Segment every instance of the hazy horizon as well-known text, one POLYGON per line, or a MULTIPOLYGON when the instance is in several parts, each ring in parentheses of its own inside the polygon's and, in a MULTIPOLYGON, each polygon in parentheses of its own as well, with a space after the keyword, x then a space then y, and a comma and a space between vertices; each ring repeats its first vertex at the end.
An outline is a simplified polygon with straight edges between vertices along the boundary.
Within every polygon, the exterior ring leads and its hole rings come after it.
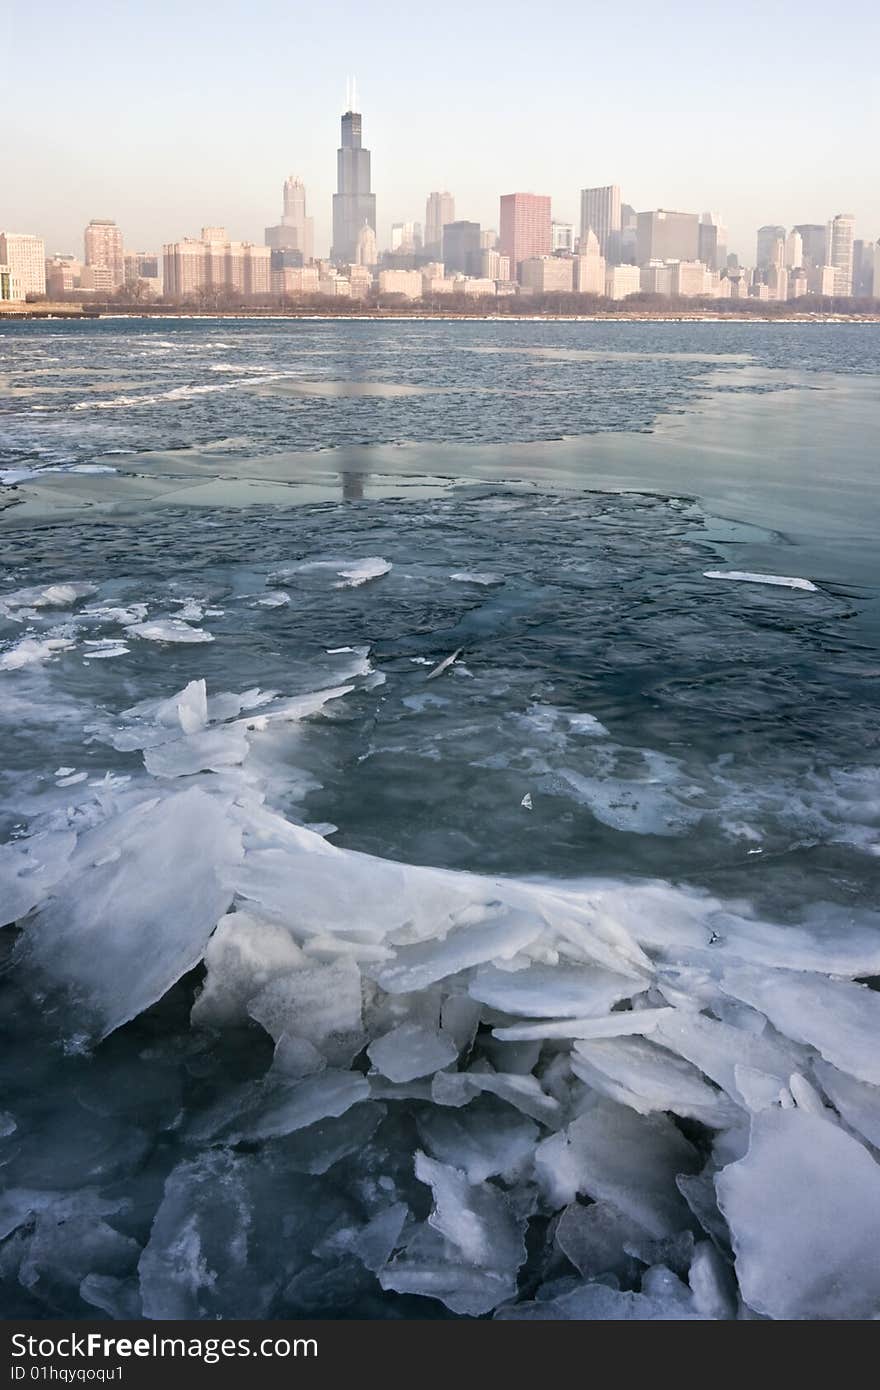
POLYGON ((448 188, 456 197, 456 215, 498 228, 498 195, 519 189, 551 194, 554 219, 578 223, 579 188, 616 182, 635 209, 717 210, 730 229, 729 244, 747 263, 753 255, 755 228, 764 223, 823 222, 840 211, 855 214, 857 238, 880 237, 880 191, 871 175, 879 131, 874 64, 880 30, 875 9, 860 0, 847 14, 848 43, 829 43, 820 26, 826 15, 807 3, 793 21, 790 9, 746 3, 732 17, 709 23, 703 6, 677 0, 662 14, 638 0, 625 17, 573 10, 539 15, 520 3, 486 5, 476 12, 454 0, 438 19, 400 12, 383 0, 366 13, 339 0, 303 20, 272 0, 257 14, 230 0, 181 9, 159 0, 148 13, 124 13, 99 0, 84 18, 54 1, 30 11, 15 0, 8 53, 27 57, 8 74, 0 103, 7 139, 0 228, 43 235, 47 252, 82 252, 83 227, 93 217, 115 218, 130 249, 160 250, 162 243, 198 234, 202 224, 223 224, 233 237, 262 243, 264 227, 279 221, 282 183, 291 172, 304 178, 318 254, 327 254, 339 126, 349 72, 357 76, 365 143, 372 151, 380 246, 389 244, 391 222, 423 219, 428 191, 448 188), (33 99, 34 71, 40 78, 40 103, 33 99))

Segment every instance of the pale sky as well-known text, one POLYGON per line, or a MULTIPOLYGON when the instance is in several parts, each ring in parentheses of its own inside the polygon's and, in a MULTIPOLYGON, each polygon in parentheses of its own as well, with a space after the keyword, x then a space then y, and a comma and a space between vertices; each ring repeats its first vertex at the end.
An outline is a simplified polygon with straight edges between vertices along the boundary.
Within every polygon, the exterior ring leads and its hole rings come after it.
POLYGON ((13 0, 7 13, 0 95, 0 229, 43 234, 48 250, 82 252, 82 229, 90 217, 115 217, 129 248, 155 250, 208 224, 225 224, 233 236, 262 242, 264 226, 280 220, 282 180, 297 172, 306 182, 319 255, 327 252, 339 124, 349 72, 357 76, 366 145, 372 150, 380 245, 388 244, 391 221, 423 220, 427 192, 447 188, 455 194, 457 216, 498 227, 498 194, 520 190, 551 194, 555 219, 577 222, 580 187, 616 182, 634 208, 720 211, 742 260, 754 259, 754 230, 762 223, 822 222, 839 211, 855 213, 857 237, 880 238, 879 10, 875 0, 855 0, 837 13, 812 1, 747 0, 730 9, 689 0, 542 7, 513 0, 406 7, 383 0, 357 4, 331 0, 310 9, 275 0, 152 0, 151 4, 13 0))

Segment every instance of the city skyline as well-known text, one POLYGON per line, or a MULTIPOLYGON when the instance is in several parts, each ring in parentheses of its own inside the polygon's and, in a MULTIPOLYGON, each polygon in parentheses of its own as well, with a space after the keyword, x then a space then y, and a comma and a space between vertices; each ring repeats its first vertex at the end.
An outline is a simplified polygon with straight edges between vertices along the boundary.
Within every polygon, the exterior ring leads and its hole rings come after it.
MULTIPOLYGON (((2 99, 8 154, 0 223, 41 229, 50 252, 77 250, 82 227, 96 214, 115 218, 129 245, 150 246, 195 233, 205 219, 224 223, 236 239, 260 241, 263 227, 278 222, 278 179, 294 170, 308 187, 317 249, 329 248, 333 171, 325 152, 336 147, 346 71, 356 67, 369 128, 380 245, 388 244, 391 223, 422 220, 428 191, 451 189, 459 217, 492 226, 500 193, 530 188, 551 195, 554 219, 580 225, 579 189, 617 184, 633 206, 723 210, 732 247, 747 258, 756 226, 825 220, 840 208, 852 212, 867 236, 880 226, 880 194, 868 175, 876 114, 870 44, 838 58, 816 39, 808 12, 794 25, 790 17, 761 9, 761 43, 749 38, 748 6, 724 33, 695 5, 675 3, 658 29, 653 11, 638 3, 624 37, 614 17, 571 11, 565 44, 538 29, 527 45, 507 32, 526 22, 525 8, 496 7, 473 13, 453 1, 440 32, 414 14, 402 36, 397 14, 381 3, 364 16, 352 6, 332 2, 314 31, 271 1, 258 24, 239 34, 233 4, 222 11, 197 3, 183 14, 159 0, 148 27, 98 0, 88 82, 69 60, 75 17, 53 0, 46 9, 41 52, 47 99, 33 107, 20 74, 10 72, 2 99), (167 23, 183 53, 210 9, 217 17, 207 49, 199 32, 200 65, 183 83, 168 84, 167 23), (493 64, 462 63, 458 22, 475 57, 491 50, 493 64), (161 84, 162 100, 131 102, 132 90, 149 91, 150 82, 161 84), (613 40, 621 62, 609 65, 598 57, 613 40), (290 53, 296 54, 296 82, 289 81, 290 53), (820 99, 822 120, 806 119, 820 99)), ((16 4, 12 17, 12 48, 38 42, 31 16, 16 4)), ((866 27, 877 24, 872 10, 863 6, 866 27)))

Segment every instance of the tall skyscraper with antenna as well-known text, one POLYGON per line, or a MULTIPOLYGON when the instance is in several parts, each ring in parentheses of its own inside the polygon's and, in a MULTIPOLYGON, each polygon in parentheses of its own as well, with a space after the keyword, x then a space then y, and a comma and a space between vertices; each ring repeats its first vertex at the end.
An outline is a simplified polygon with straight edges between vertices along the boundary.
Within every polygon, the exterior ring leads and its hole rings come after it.
POLYGON ((337 152, 337 191, 333 198, 333 226, 331 258, 338 263, 353 263, 356 259, 359 234, 365 223, 376 232, 376 197, 371 191, 371 152, 362 146, 362 116, 357 110, 356 85, 352 80, 348 85, 346 110, 341 119, 341 145, 337 152))

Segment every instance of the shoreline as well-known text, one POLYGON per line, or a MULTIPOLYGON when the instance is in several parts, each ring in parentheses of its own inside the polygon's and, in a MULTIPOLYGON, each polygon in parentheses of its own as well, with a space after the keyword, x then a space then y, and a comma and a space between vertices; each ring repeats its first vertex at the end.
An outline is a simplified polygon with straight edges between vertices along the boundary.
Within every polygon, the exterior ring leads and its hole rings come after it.
POLYGON ((11 309, 0 306, 0 321, 24 322, 49 321, 87 322, 136 319, 141 321, 198 320, 202 321, 233 320, 276 321, 299 320, 327 322, 472 322, 510 323, 527 322, 631 323, 636 322, 706 324, 743 323, 770 324, 880 324, 880 313, 816 313, 773 315, 746 313, 707 314, 630 312, 585 314, 548 313, 519 314, 382 312, 354 314, 297 311, 219 310, 210 312, 180 310, 154 311, 116 309, 112 312, 89 311, 81 312, 67 306, 27 309, 11 309))

